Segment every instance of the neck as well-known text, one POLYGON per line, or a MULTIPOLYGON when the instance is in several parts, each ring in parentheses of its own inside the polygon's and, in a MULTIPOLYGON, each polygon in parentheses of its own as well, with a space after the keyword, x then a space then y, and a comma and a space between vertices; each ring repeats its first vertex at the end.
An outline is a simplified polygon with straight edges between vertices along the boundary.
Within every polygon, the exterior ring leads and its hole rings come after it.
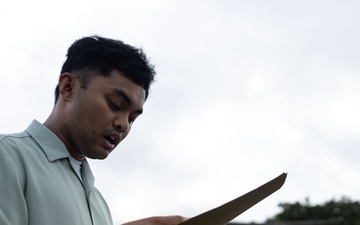
POLYGON ((43 124, 45 126, 50 130, 63 142, 67 149, 70 155, 75 159, 79 161, 83 161, 85 160, 85 156, 80 153, 75 147, 72 147, 75 145, 69 144, 73 142, 72 141, 70 136, 67 131, 66 127, 63 121, 64 120, 57 119, 59 118, 58 113, 54 110, 49 116, 43 124))

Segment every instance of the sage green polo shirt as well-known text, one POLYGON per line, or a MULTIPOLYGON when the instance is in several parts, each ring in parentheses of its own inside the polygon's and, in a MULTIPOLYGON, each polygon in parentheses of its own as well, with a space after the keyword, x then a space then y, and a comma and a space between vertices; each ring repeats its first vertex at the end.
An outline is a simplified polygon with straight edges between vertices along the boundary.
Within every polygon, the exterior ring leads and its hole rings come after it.
POLYGON ((100 193, 94 186, 94 178, 87 161, 85 160, 82 165, 82 181, 76 174, 69 162, 69 154, 64 144, 56 135, 43 125, 34 120, 28 128, 23 132, 15 134, 5 135, 0 135, 0 225, 7 225, 112 225, 112 220, 108 206, 100 193))

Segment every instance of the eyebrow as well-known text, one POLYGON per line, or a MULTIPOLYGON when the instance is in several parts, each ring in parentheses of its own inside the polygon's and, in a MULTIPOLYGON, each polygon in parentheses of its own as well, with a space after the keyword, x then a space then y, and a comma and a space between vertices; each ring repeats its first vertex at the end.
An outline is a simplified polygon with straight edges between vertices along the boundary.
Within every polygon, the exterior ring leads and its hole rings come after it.
MULTIPOLYGON (((133 102, 127 94, 121 89, 117 88, 112 88, 114 89, 110 89, 114 92, 119 96, 123 98, 126 102, 128 105, 132 105, 133 103, 133 102)), ((141 114, 143 113, 143 109, 140 109, 136 110, 136 113, 141 114)))

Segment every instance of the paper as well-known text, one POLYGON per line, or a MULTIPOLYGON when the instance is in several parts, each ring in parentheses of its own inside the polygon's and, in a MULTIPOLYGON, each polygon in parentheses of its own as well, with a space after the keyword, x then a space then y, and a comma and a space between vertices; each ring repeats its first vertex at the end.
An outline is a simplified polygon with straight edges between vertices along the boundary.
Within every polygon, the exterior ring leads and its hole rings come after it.
POLYGON ((225 225, 236 217, 262 200, 276 191, 282 187, 286 179, 287 174, 283 173, 277 177, 261 186, 251 191, 246 194, 239 197, 218 207, 201 214, 197 216, 191 218, 186 221, 179 224, 180 225, 225 225))

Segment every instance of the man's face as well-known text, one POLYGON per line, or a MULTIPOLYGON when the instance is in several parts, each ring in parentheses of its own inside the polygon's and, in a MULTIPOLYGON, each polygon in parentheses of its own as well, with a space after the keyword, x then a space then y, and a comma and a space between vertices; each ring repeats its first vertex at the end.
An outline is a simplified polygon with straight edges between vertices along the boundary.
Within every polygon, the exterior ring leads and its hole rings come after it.
POLYGON ((114 69, 108 77, 100 76, 94 76, 91 80, 86 89, 80 88, 79 80, 75 78, 75 83, 72 97, 67 106, 65 118, 66 118, 65 126, 63 130, 66 144, 69 151, 73 155, 80 156, 84 156, 95 159, 105 159, 113 149, 126 137, 130 130, 132 123, 142 112, 145 99, 145 91, 143 88, 127 78, 114 69))

